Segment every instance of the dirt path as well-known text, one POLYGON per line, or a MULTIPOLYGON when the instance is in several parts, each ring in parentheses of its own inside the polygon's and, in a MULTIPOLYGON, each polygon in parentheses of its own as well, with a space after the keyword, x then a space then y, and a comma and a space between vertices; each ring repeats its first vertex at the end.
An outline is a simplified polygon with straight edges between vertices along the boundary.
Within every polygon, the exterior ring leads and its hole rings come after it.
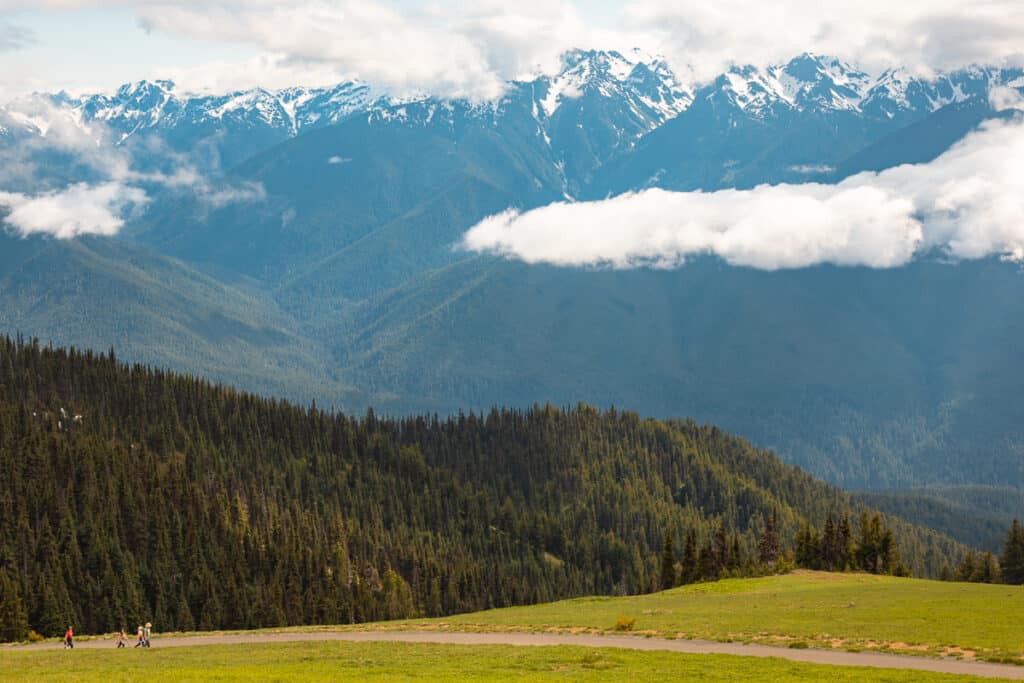
MULTIPOLYGON (((924 671, 1019 680, 1024 680, 1024 667, 963 660, 942 659, 880 653, 853 652, 819 649, 792 649, 762 645, 693 640, 671 640, 633 636, 509 633, 409 632, 382 632, 340 632, 220 634, 159 638, 154 638, 154 648, 233 644, 251 644, 307 641, 398 642, 473 645, 547 646, 564 645, 588 647, 610 647, 634 650, 675 652, 693 654, 721 654, 760 657, 775 657, 793 661, 840 666, 856 666, 924 671)), ((88 640, 76 643, 76 648, 114 648, 112 640, 88 640)), ((45 649, 60 648, 61 644, 43 643, 16 647, 10 649, 45 649)))

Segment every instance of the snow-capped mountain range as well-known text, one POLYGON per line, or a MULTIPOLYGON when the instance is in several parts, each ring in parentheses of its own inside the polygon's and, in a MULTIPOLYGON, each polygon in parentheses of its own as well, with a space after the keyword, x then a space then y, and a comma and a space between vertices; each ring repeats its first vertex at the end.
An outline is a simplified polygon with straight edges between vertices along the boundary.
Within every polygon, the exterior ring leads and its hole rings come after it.
MULTIPOLYGON (((976 66, 931 78, 914 77, 904 69, 891 69, 873 77, 836 58, 803 54, 784 64, 770 67, 736 66, 706 85, 684 84, 662 59, 636 51, 627 53, 575 50, 564 55, 561 72, 532 81, 511 83, 501 101, 460 107, 468 113, 491 115, 526 97, 538 121, 553 121, 564 104, 586 98, 623 102, 633 115, 639 135, 647 132, 684 111, 695 99, 720 97, 753 114, 766 115, 777 109, 816 109, 858 112, 871 116, 894 118, 905 112, 933 111, 943 106, 986 93, 993 84, 1005 84, 1021 77, 1021 71, 976 66)), ((94 94, 74 97, 63 93, 28 96, 0 107, 0 130, 7 134, 19 130, 46 135, 55 115, 63 115, 85 127, 98 122, 110 131, 114 145, 143 131, 218 124, 273 129, 292 136, 313 127, 337 123, 362 112, 379 121, 427 122, 439 108, 407 106, 435 100, 427 95, 395 98, 361 82, 345 82, 329 88, 293 87, 275 91, 260 88, 217 95, 197 95, 181 91, 171 81, 142 81, 123 85, 113 94, 94 94), (422 113, 419 118, 408 116, 414 109, 422 113)))
POLYGON ((360 118, 368 125, 425 128, 450 137, 467 128, 513 131, 531 130, 539 154, 547 159, 565 197, 593 197, 655 185, 676 189, 716 187, 796 180, 808 169, 830 169, 861 148, 944 107, 970 101, 985 102, 993 85, 1024 85, 1021 69, 973 67, 924 79, 897 68, 872 76, 837 58, 805 54, 771 67, 736 66, 705 84, 686 84, 663 60, 638 51, 626 52, 573 50, 564 55, 559 73, 510 84, 501 99, 485 102, 440 99, 426 94, 397 97, 358 81, 324 88, 293 87, 274 91, 260 88, 217 95, 187 93, 168 81, 145 81, 123 85, 115 93, 72 96, 65 93, 29 95, 0 108, 0 147, 70 129, 99 146, 133 146, 137 166, 159 166, 166 151, 189 157, 198 170, 220 172, 304 132, 360 118))

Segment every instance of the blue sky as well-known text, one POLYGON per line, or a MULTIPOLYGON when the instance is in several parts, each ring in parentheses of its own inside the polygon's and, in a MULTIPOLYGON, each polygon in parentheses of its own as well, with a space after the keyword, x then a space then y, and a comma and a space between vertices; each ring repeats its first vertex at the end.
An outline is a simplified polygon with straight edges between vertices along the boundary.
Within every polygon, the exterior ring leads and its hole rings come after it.
POLYGON ((21 49, 0 53, 0 82, 12 89, 65 87, 69 88, 104 89, 125 82, 149 77, 169 66, 193 66, 220 59, 243 60, 258 53, 257 47, 223 42, 193 39, 183 36, 145 30, 130 8, 102 8, 65 11, 21 11, 8 15, 7 22, 30 32, 30 44, 21 49))

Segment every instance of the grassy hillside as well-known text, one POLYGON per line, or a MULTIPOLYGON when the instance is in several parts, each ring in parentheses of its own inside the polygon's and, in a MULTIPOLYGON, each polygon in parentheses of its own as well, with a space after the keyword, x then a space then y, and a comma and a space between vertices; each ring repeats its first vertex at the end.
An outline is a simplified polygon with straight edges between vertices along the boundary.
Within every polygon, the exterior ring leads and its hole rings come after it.
POLYGON ((7 681, 148 681, 152 680, 201 681, 217 680, 295 683, 350 681, 604 681, 616 683, 626 678, 637 680, 699 680, 714 683, 740 680, 769 683, 780 681, 866 681, 892 683, 961 683, 986 679, 908 671, 827 666, 722 655, 699 655, 569 647, 516 647, 435 645, 399 643, 287 643, 258 645, 206 646, 191 649, 179 648, 150 652, 105 650, 22 652, 0 651, 0 665, 7 681))
POLYGON ((867 575, 798 571, 788 575, 751 579, 736 579, 686 586, 659 593, 624 598, 590 597, 528 607, 503 609, 451 617, 441 620, 381 625, 387 628, 426 628, 516 630, 561 630, 614 631, 618 616, 636 617, 635 631, 655 636, 748 641, 784 646, 805 645, 851 649, 873 649, 907 653, 952 655, 1000 660, 1013 659, 1024 665, 1024 644, 1019 627, 1024 619, 1024 591, 1020 587, 954 583, 867 575))

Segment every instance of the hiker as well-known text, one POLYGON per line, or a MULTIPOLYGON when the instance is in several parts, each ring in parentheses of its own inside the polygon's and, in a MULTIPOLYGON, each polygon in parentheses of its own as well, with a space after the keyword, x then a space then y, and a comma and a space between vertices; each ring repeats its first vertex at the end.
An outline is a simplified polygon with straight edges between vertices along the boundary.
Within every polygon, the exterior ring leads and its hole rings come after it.
POLYGON ((64 638, 64 643, 65 649, 73 649, 74 646, 73 641, 73 630, 70 624, 67 628, 64 638))
POLYGON ((127 640, 125 627, 122 625, 119 631, 118 635, 117 644, 116 648, 122 648, 126 647, 127 640))
POLYGON ((137 633, 137 641, 134 647, 137 648, 144 645, 145 641, 144 640, 144 633, 143 626, 139 625, 137 633))
POLYGON ((145 647, 149 648, 151 644, 151 622, 146 622, 144 631, 145 641, 145 647))

